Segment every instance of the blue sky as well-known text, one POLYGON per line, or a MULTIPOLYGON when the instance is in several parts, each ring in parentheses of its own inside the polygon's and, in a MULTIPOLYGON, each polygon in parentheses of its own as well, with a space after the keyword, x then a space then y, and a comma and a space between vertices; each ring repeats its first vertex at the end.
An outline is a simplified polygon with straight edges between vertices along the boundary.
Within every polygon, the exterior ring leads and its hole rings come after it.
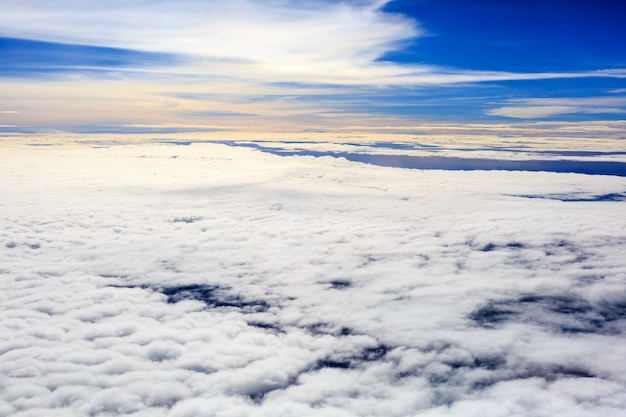
POLYGON ((133 2, 59 1, 36 2, 0 0, 0 129, 22 131, 45 129, 68 131, 214 130, 227 129, 269 130, 276 129, 308 130, 348 126, 409 126, 425 122, 506 123, 525 121, 584 121, 623 120, 626 113, 626 33, 626 5, 614 1, 540 0, 514 1, 408 0, 386 1, 274 0, 194 1, 137 0, 133 2))

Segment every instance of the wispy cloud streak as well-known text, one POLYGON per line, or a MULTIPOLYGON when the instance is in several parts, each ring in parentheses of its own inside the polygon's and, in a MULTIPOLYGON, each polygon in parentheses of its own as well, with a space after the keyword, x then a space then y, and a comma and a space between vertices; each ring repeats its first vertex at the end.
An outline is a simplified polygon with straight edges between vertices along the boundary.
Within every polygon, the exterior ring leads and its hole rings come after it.
POLYGON ((382 11, 387 1, 334 2, 317 0, 312 2, 288 1, 255 2, 248 0, 203 2, 187 0, 174 3, 165 1, 109 2, 105 4, 53 0, 37 5, 25 2, 11 2, 5 6, 0 21, 0 35, 53 42, 133 49, 138 51, 183 54, 189 58, 184 67, 176 64, 177 71, 198 75, 213 74, 263 82, 287 81, 349 85, 439 85, 474 82, 590 77, 626 77, 626 70, 607 70, 582 72, 520 73, 493 71, 465 71, 426 65, 406 64, 379 61, 387 52, 402 48, 403 43, 424 35, 417 21, 407 16, 382 11))
MULTIPOLYGON (((143 51, 185 54, 193 58, 193 65, 186 70, 200 73, 224 71, 227 66, 231 74, 234 68, 251 66, 264 78, 263 71, 279 74, 298 74, 332 72, 337 77, 351 77, 351 71, 370 64, 400 42, 416 37, 420 32, 415 22, 408 17, 380 12, 381 2, 337 3, 320 1, 310 2, 273 1, 260 3, 245 0, 204 2, 193 1, 167 2, 163 1, 115 2, 105 4, 53 1, 35 7, 29 3, 10 3, 0 19, 1 34, 22 38, 63 43, 93 45, 103 47, 128 48, 143 51)), ((398 69, 382 64, 368 70, 376 74, 398 75, 398 69)), ((252 72, 245 70, 245 76, 251 77, 252 72)))
POLYGON ((626 114, 626 97, 621 97, 610 96, 606 97, 564 98, 535 98, 512 100, 507 101, 509 105, 488 110, 485 114, 496 116, 501 116, 526 119, 535 118, 549 117, 557 115, 577 113, 590 114, 612 113, 617 114, 621 113, 626 114))

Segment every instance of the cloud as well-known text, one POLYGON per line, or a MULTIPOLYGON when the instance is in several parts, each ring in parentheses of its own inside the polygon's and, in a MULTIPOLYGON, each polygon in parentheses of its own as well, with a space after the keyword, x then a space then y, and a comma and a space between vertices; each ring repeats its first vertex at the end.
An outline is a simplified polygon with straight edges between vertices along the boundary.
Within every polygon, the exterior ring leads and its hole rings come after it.
POLYGON ((139 1, 132 4, 115 1, 106 6, 90 3, 53 1, 33 7, 29 4, 14 3, 7 6, 7 16, 2 19, 4 30, 23 38, 69 43, 77 43, 189 54, 208 57, 233 57, 254 60, 280 59, 288 55, 304 56, 326 54, 334 56, 346 53, 379 55, 376 50, 367 52, 362 49, 363 45, 384 47, 417 34, 417 29, 409 19, 379 12, 382 2, 352 2, 340 3, 321 1, 307 2, 281 1, 255 2, 240 0, 234 2, 218 1, 207 3, 186 0, 175 4, 162 1, 139 1))
POLYGON ((602 97, 592 97, 566 98, 561 98, 557 97, 551 98, 529 98, 517 100, 517 101, 531 105, 571 105, 583 107, 585 106, 594 107, 625 106, 626 106, 626 96, 622 96, 616 97, 612 96, 602 97))
POLYGON ((144 52, 184 55, 188 58, 182 61, 163 59, 162 73, 223 77, 257 83, 289 82, 346 85, 438 85, 505 80, 527 80, 587 77, 626 77, 624 70, 607 70, 570 73, 516 73, 492 71, 472 71, 415 64, 407 65, 377 61, 387 53, 402 48, 406 41, 425 35, 417 22, 405 15, 385 12, 381 9, 389 1, 359 1, 339 2, 319 0, 311 2, 273 0, 261 3, 248 0, 202 2, 187 0, 174 3, 163 1, 110 2, 105 6, 94 3, 53 0, 37 4, 12 2, 5 6, 0 20, 1 34, 12 37, 65 44, 86 45, 103 48, 124 48, 129 64, 133 62, 133 49, 138 57, 148 56, 151 67, 155 56, 144 52))
POLYGON ((17 111, 9 110, 3 110, 5 111, 0 111, 0 114, 18 114, 21 112, 17 111))
MULTIPOLYGON (((0 158, 2 213, 0 217, 0 315, 0 411, 9 416, 36 414, 189 416, 201 413, 224 415, 398 416, 415 415, 618 415, 626 406, 626 365, 622 349, 626 319, 623 251, 626 247, 623 202, 581 197, 625 193, 625 178, 540 172, 458 172, 377 167, 329 157, 279 156, 213 143, 158 143, 146 142, 93 144, 38 137, 58 145, 42 148, 4 142, 0 158)), ((448 144, 430 152, 454 152, 460 145, 476 148, 475 140, 447 134, 448 144)), ((584 148, 589 140, 567 138, 568 146, 584 148)), ((331 145, 308 143, 315 150, 331 145)))
POLYGON ((570 106, 507 106, 489 110, 485 113, 493 116, 501 116, 519 118, 534 118, 549 117, 551 116, 569 113, 575 113, 579 112, 579 108, 570 106))
POLYGON ((626 113, 626 97, 611 97, 558 98, 529 98, 525 99, 509 100, 512 105, 488 110, 484 113, 488 115, 530 119, 535 118, 550 117, 563 114, 579 113, 580 114, 615 114, 626 113))
MULTIPOLYGON (((4 33, 14 37, 71 44, 83 44, 103 47, 128 48, 140 51, 177 53, 196 57, 195 65, 189 69, 202 73, 214 71, 252 76, 245 67, 252 65, 257 73, 272 72, 276 78, 283 74, 301 74, 334 72, 336 78, 349 78, 352 70, 363 73, 358 66, 371 66, 372 62, 403 41, 416 37, 420 32, 415 22, 408 18, 380 11, 383 2, 325 2, 271 1, 262 3, 240 0, 207 2, 185 1, 174 4, 165 1, 124 3, 113 2, 105 7, 90 3, 53 1, 33 7, 29 4, 12 3, 6 7, 7 14, 0 19, 4 33)), ((379 65, 366 71, 383 74, 393 74, 399 72, 397 68, 379 65)))

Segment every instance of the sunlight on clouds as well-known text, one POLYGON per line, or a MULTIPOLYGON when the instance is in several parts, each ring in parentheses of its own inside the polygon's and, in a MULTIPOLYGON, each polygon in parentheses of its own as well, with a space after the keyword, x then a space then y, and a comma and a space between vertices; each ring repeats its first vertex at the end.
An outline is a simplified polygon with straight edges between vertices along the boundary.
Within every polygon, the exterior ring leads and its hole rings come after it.
POLYGON ((0 26, 13 36, 49 41, 119 47, 148 51, 169 52, 197 57, 192 67, 205 70, 217 64, 252 75, 244 67, 253 66, 257 72, 268 68, 273 71, 304 74, 322 71, 345 73, 372 64, 375 72, 393 75, 399 70, 371 63, 402 41, 414 38, 420 34, 415 22, 399 15, 382 13, 380 9, 384 2, 335 3, 322 1, 308 2, 273 1, 263 2, 240 0, 205 2, 192 1, 170 2, 163 1, 137 2, 115 2, 102 5, 96 3, 51 1, 31 8, 28 3, 11 3, 0 18, 0 26), (208 59, 206 65, 202 64, 203 59, 208 59))
POLYGON ((626 178, 539 172, 455 172, 383 168, 330 157, 280 157, 245 148, 203 143, 180 145, 150 141, 126 145, 107 134, 107 141, 35 137, 3 142, 0 229, 0 336, 0 414, 13 417, 41 415, 112 416, 301 416, 486 416, 491 417, 618 416, 626 405, 623 337, 626 332, 623 201, 600 201, 593 196, 625 192, 626 178), (37 141, 60 141, 58 146, 31 147, 37 141))

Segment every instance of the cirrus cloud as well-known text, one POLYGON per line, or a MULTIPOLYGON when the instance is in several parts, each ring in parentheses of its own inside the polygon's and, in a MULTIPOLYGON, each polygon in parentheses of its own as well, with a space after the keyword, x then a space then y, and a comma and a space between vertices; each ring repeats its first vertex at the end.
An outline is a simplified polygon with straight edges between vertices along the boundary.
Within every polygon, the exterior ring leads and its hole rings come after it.
POLYGON ((593 77, 626 78, 626 71, 620 69, 592 71, 519 73, 504 71, 477 71, 442 67, 421 63, 404 64, 378 60, 388 52, 400 49, 408 42, 426 35, 416 20, 406 15, 386 12, 382 8, 390 1, 378 0, 338 2, 321 0, 306 2, 291 0, 257 2, 249 0, 203 2, 192 0, 185 0, 174 3, 165 0, 128 2, 115 1, 106 3, 52 0, 44 3, 12 2, 4 6, 0 22, 0 36, 12 37, 65 44, 78 44, 112 48, 126 48, 138 51, 177 54, 185 57, 184 62, 163 62, 163 69, 173 76, 190 75, 243 80, 254 83, 297 82, 345 85, 441 85, 478 82, 593 77))
POLYGON ((515 100, 509 100, 510 105, 488 110, 485 113, 492 116, 499 116, 528 119, 549 117, 558 115, 575 113, 588 114, 626 113, 626 97, 622 96, 610 96, 606 97, 564 98, 534 98, 515 100))
MULTIPOLYGON (((192 68, 201 73, 227 67, 237 75, 237 67, 253 65, 256 71, 270 70, 280 74, 291 73, 332 72, 338 77, 350 77, 357 66, 372 65, 375 60, 391 49, 397 48, 399 43, 417 37, 421 33, 415 21, 405 16, 381 12, 380 8, 386 2, 376 1, 335 3, 326 1, 303 2, 293 1, 279 1, 257 2, 247 0, 202 2, 189 0, 174 3, 166 1, 112 2, 105 4, 90 2, 67 2, 55 0, 39 4, 12 2, 4 7, 4 12, 0 20, 0 35, 61 43, 92 45, 106 47, 128 48, 142 51, 165 52, 188 55, 192 68)), ((407 72, 386 64, 378 64, 367 70, 379 74, 397 75, 407 72)))

